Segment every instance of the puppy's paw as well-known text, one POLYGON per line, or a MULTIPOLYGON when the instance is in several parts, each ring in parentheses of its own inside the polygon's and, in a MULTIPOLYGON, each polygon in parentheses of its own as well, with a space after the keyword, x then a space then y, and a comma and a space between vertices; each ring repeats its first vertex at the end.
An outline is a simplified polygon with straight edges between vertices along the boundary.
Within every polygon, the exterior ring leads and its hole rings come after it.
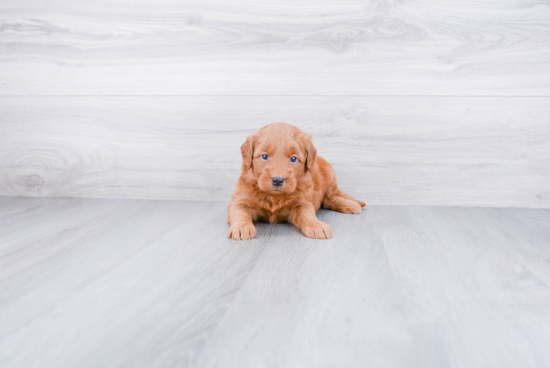
POLYGON ((362 212, 362 205, 357 202, 352 201, 348 201, 348 203, 346 207, 346 213, 357 214, 363 213, 362 212))
POLYGON ((332 235, 332 231, 331 227, 327 224, 320 221, 303 227, 302 231, 304 235, 310 238, 317 239, 329 239, 332 235))
POLYGON ((254 238, 256 235, 256 229, 254 225, 249 223, 238 223, 231 226, 230 227, 227 233, 228 238, 236 240, 248 240, 254 238))

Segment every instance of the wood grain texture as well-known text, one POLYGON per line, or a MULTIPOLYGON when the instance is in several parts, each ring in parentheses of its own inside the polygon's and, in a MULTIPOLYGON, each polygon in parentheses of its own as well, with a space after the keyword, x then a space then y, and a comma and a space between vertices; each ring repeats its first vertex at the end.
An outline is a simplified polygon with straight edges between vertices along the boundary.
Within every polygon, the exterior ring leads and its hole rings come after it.
POLYGON ((469 367, 545 367, 550 365, 550 276, 550 210, 371 206, 362 215, 346 215, 329 211, 318 211, 319 218, 333 226, 334 238, 320 241, 305 238, 298 229, 286 224, 258 224, 258 238, 244 242, 226 240, 226 203, 199 202, 0 197, 0 262, 13 268, 0 267, 0 362, 1 367, 182 367, 469 367), (21 228, 28 229, 22 237, 13 237, 21 228))
POLYGON ((0 16, 0 95, 7 95, 380 95, 517 95, 550 96, 550 4, 547 0, 466 1, 329 0, 289 0, 248 2, 244 1, 162 0, 153 2, 144 0, 98 0, 83 2, 68 0, 20 0, 16 2, 2 1, 0 16))
POLYGON ((549 208, 550 199, 550 98, 476 97, 227 97, 3 97, 0 102, 0 195, 21 196, 86 197, 201 200, 228 200, 239 175, 241 157, 239 148, 246 136, 265 124, 276 121, 292 123, 312 134, 319 154, 333 164, 342 189, 370 204, 409 204, 549 208))

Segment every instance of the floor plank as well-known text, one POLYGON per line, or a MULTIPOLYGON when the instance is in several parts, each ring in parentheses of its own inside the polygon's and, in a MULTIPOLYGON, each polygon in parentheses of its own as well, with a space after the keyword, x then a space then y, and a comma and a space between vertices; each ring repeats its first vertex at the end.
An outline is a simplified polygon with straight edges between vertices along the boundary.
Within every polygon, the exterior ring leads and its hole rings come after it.
POLYGON ((521 366, 544 367, 550 364, 550 276, 550 210, 391 206, 368 206, 362 215, 346 215, 330 211, 319 211, 319 218, 333 226, 334 238, 324 241, 307 239, 293 225, 258 224, 257 239, 241 242, 226 239, 226 203, 82 199, 0 198, 0 262, 10 270, 0 281, 0 361, 1 367, 120 367, 125 366, 254 367, 263 366, 330 367, 510 367, 521 366), (26 233, 18 238, 13 232, 26 233))
MULTIPOLYGON (((180 358, 191 357, 217 316, 221 313, 243 276, 262 250, 261 245, 270 234, 263 233, 265 239, 256 241, 256 246, 237 244, 230 248, 202 237, 209 225, 196 221, 201 217, 212 213, 212 205, 200 203, 166 202, 139 202, 131 203, 88 224, 84 223, 80 231, 72 235, 72 242, 61 249, 53 240, 44 246, 51 253, 50 257, 23 270, 0 283, 1 307, 0 361, 6 362, 4 354, 19 346, 18 353, 9 359, 11 363, 27 366, 43 366, 45 361, 50 366, 95 366, 95 349, 103 353, 97 356, 107 364, 128 364, 127 359, 139 359, 139 355, 117 354, 128 349, 133 350, 144 344, 150 357, 163 358, 155 354, 155 349, 164 354, 165 339, 158 341, 159 345, 150 345, 151 339, 155 334, 179 341, 173 353, 180 358), (50 340, 35 331, 54 331, 61 322, 66 327, 58 339, 50 340), (136 336, 146 336, 144 341, 135 340, 136 336), (98 318, 105 318, 104 323, 98 323, 98 318), (187 354, 182 344, 189 345, 187 354), (229 276, 232 282, 226 283, 229 276)), ((213 216, 223 223, 226 214, 213 216)), ((225 236, 220 236, 221 243, 226 245, 225 236)), ((84 210, 88 201, 80 200, 84 210)))
MULTIPOLYGON (((550 354, 546 348, 550 342, 550 285, 527 268, 534 262, 523 258, 518 248, 522 242, 526 242, 527 229, 513 222, 522 218, 520 211, 507 210, 507 219, 496 218, 492 209, 424 208, 380 208, 372 224, 381 234, 397 280, 407 294, 410 305, 423 310, 429 318, 424 322, 434 328, 429 342, 436 350, 432 353, 447 357, 445 366, 508 367, 525 365, 544 366, 550 362, 550 354), (507 234, 507 230, 516 233, 515 239, 507 234), (436 340, 438 335, 446 338, 436 340)), ((546 224, 546 233, 550 224, 546 224)), ((546 276, 550 270, 546 267, 546 276)))
POLYGON ((322 242, 306 238, 298 231, 289 225, 278 226, 277 241, 269 245, 232 304, 224 319, 201 352, 196 362, 198 367, 366 367, 370 366, 383 367, 427 366, 428 360, 417 348, 412 326, 419 320, 418 312, 408 307, 406 298, 396 281, 384 246, 372 225, 376 211, 369 209, 362 216, 355 216, 326 211, 320 212, 320 219, 332 225, 334 233, 333 239, 322 242))

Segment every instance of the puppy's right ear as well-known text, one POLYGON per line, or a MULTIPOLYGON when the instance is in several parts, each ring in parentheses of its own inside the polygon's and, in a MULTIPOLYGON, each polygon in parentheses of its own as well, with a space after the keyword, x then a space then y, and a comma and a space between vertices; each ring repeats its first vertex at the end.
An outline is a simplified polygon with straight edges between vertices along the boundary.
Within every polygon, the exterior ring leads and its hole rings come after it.
POLYGON ((247 171, 248 170, 252 167, 252 163, 254 150, 254 146, 256 138, 255 134, 250 134, 247 138, 245 142, 243 143, 241 147, 242 159, 243 170, 247 171))

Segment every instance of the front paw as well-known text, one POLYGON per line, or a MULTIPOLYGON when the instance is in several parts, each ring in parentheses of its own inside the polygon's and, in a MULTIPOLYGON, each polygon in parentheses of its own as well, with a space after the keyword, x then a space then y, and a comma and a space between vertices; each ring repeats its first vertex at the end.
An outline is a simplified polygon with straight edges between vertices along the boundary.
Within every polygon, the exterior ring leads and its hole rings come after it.
POLYGON ((254 225, 250 223, 236 223, 238 224, 231 225, 227 233, 228 238, 236 240, 248 240, 254 238, 256 235, 256 229, 254 225))
POLYGON ((320 221, 318 222, 304 226, 302 229, 303 234, 309 238, 318 239, 329 239, 332 235, 332 231, 331 227, 327 224, 320 221))

